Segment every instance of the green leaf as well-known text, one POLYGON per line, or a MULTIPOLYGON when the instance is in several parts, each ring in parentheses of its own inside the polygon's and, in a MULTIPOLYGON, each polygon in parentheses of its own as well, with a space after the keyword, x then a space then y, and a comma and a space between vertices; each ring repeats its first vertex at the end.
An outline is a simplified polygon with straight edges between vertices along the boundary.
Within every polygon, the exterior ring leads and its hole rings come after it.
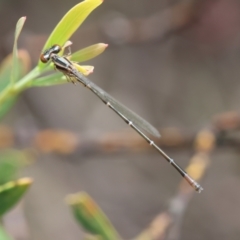
POLYGON ((31 184, 32 182, 33 181, 29 178, 22 178, 16 181, 12 181, 0 186, 0 216, 1 216, 11 209, 21 198, 27 190, 31 184))
POLYGON ((18 76, 19 68, 18 63, 18 59, 17 42, 18 38, 25 22, 26 18, 27 17, 23 17, 19 19, 16 26, 14 42, 13 49, 13 61, 12 68, 11 79, 11 83, 13 83, 17 80, 18 76))
POLYGON ((27 164, 28 161, 27 156, 23 151, 14 150, 12 149, 7 149, 9 150, 4 150, 0 152, 0 184, 3 184, 14 179, 16 176, 21 167, 27 164))
POLYGON ((0 120, 5 116, 15 103, 17 99, 17 96, 9 96, 7 100, 2 103, 0 109, 0 120))
POLYGON ((86 61, 95 57, 102 53, 106 48, 108 45, 109 44, 99 43, 97 44, 95 44, 80 50, 71 55, 71 61, 82 62, 86 61))
POLYGON ((30 87, 35 87, 52 86, 67 83, 67 80, 65 76, 61 73, 54 73, 56 74, 51 74, 47 76, 41 77, 34 80, 32 82, 30 87))
POLYGON ((85 229, 85 230, 94 235, 98 235, 101 236, 101 239, 106 240, 116 240, 121 239, 120 237, 106 216, 93 200, 91 198, 87 193, 83 192, 82 192, 80 193, 79 193, 68 196, 67 201, 68 203, 71 207, 73 213, 76 219, 85 229))
POLYGON ((0 240, 12 240, 12 239, 6 232, 2 226, 0 226, 0 240))
MULTIPOLYGON (((81 2, 68 11, 55 28, 48 39, 43 48, 43 51, 47 49, 53 45, 54 44, 58 44, 61 46, 63 46, 67 40, 71 39, 70 38, 73 34, 79 27, 89 14, 98 6, 104 1, 102 0, 86 0, 82 2, 81 2)), ((40 69, 44 68, 45 64, 40 61, 39 60, 38 66, 40 69)))
MULTIPOLYGON (((0 91, 2 91, 5 87, 9 85, 11 77, 12 68, 13 60, 13 56, 14 55, 10 54, 1 62, 0 69, 0 91)), ((30 62, 30 57, 27 51, 23 50, 19 50, 18 53, 18 61, 17 65, 19 66, 16 73, 17 74, 17 78, 21 78, 23 76, 29 71, 31 63, 30 62)))
POLYGON ((11 75, 12 65, 12 54, 8 56, 2 61, 0 68, 0 91, 1 91, 9 84, 11 75))
MULTIPOLYGON (((6 89, 10 82, 11 78, 13 59, 12 53, 3 60, 0 66, 0 93, 1 93, 6 89)), ((18 79, 20 78, 28 72, 30 67, 30 58, 28 53, 24 50, 19 50, 18 53, 17 65, 18 65, 17 71, 15 73, 18 79)), ((1 104, 0 111, 0 120, 10 109, 14 104, 17 98, 17 95, 9 95, 7 99, 4 103, 1 104)))

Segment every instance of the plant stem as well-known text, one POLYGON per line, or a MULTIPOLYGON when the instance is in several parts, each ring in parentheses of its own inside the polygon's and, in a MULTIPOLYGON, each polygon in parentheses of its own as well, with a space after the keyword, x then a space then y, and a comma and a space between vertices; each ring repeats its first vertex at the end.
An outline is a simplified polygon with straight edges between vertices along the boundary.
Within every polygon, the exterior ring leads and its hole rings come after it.
POLYGON ((32 71, 27 74, 27 75, 17 82, 16 83, 13 87, 13 91, 17 93, 21 92, 22 91, 28 87, 33 79, 35 79, 40 73, 39 69, 37 68, 39 67, 35 67, 32 71))
POLYGON ((32 80, 37 77, 40 73, 38 67, 36 67, 25 76, 20 80, 13 85, 11 83, 1 92, 0 97, 0 106, 10 97, 18 94, 29 86, 32 80))

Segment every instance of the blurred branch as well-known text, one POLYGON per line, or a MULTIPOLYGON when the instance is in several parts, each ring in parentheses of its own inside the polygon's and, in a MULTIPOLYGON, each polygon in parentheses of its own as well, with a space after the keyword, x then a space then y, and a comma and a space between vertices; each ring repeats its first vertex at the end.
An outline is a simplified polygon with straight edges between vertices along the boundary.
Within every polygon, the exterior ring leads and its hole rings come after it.
MULTIPOLYGON (((128 131, 124 132, 106 134, 96 139, 91 139, 81 138, 80 134, 73 133, 68 131, 60 130, 50 130, 39 131, 28 128, 15 131, 15 133, 9 128, 5 126, 0 126, 0 148, 12 147, 12 145, 31 145, 40 152, 45 153, 72 154, 77 153, 116 152, 124 150, 133 151, 145 151, 151 148, 137 135, 128 131)), ((194 149, 194 153, 187 168, 187 172, 198 182, 203 176, 210 163, 210 155, 216 147, 230 146, 234 147, 239 146, 240 140, 235 136, 240 128, 240 112, 226 112, 214 117, 207 126, 196 133, 186 131, 175 128, 162 129, 162 138, 155 141, 161 146, 176 149, 194 149)), ((150 240, 169 239, 174 240, 179 239, 182 222, 188 205, 193 196, 194 190, 183 179, 179 186, 178 192, 172 200, 167 210, 157 216, 148 227, 138 236, 134 239, 141 240, 150 240)))
MULTIPOLYGON (((180 184, 176 196, 171 200, 169 208, 165 211, 157 216, 147 228, 138 236, 134 240, 157 240, 168 239, 175 240, 179 238, 182 221, 188 204, 193 197, 194 189, 183 179, 180 184)), ((89 233, 104 236, 103 239, 109 239, 105 233, 114 228, 109 229, 110 223, 104 226, 108 221, 104 215, 89 196, 84 193, 76 194, 69 196, 69 203, 72 207, 74 213, 78 220, 89 233)), ((194 145, 195 153, 191 159, 187 171, 192 177, 198 181, 201 179, 209 165, 209 155, 215 147, 216 138, 213 131, 208 129, 203 129, 195 136, 194 145)), ((116 236, 110 239, 119 239, 116 236)), ((113 235, 115 235, 115 230, 113 235)))
MULTIPOLYGON (((22 146, 26 148, 32 147, 40 152, 45 153, 74 154, 75 152, 84 154, 89 153, 109 152, 132 151, 144 151, 152 149, 144 140, 134 132, 130 130, 108 133, 92 139, 84 137, 79 134, 64 130, 59 130, 49 129, 40 131, 36 128, 31 127, 18 129, 14 131, 9 127, 1 125, 0 128, 0 149, 22 146)), ((240 138, 238 131, 240 128, 240 113, 236 112, 227 112, 214 117, 208 126, 216 140, 216 147, 225 147, 223 146, 238 148, 240 144, 240 138)), ((198 131, 192 131, 176 128, 165 128, 160 130, 162 137, 153 140, 161 147, 172 149, 194 149, 195 138, 198 131)))
MULTIPOLYGON (((83 138, 78 134, 63 130, 52 130, 52 129, 41 131, 34 130, 29 128, 13 133, 11 129, 5 126, 0 126, 0 148, 12 147, 12 145, 19 145, 27 144, 40 152, 45 153, 72 154, 77 153, 116 152, 125 150, 132 151, 145 151, 150 149, 147 143, 136 134, 130 131, 106 134, 96 139, 89 139, 83 138)), ((178 149, 192 149, 195 151, 186 170, 195 180, 199 181, 203 176, 210 163, 210 154, 217 147, 230 146, 234 147, 239 146, 240 140, 235 136, 240 128, 240 112, 226 112, 214 117, 207 126, 196 133, 174 128, 167 128, 160 131, 162 134, 162 139, 155 139, 156 143, 160 146, 167 148, 178 149)), ((149 226, 138 236, 134 239, 141 240, 150 240, 169 239, 174 240, 179 239, 182 222, 188 205, 193 196, 194 191, 184 179, 181 182, 177 193, 171 201, 168 209, 156 217, 149 226)))

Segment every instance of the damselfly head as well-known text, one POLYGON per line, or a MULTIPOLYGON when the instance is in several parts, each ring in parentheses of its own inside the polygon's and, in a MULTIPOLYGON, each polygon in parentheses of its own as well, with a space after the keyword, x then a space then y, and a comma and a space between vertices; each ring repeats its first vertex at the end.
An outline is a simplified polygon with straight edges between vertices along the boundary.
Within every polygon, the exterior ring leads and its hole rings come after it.
POLYGON ((60 45, 56 44, 54 45, 48 49, 47 49, 40 55, 40 59, 43 63, 47 63, 49 61, 52 54, 58 54, 62 49, 62 47, 60 45))

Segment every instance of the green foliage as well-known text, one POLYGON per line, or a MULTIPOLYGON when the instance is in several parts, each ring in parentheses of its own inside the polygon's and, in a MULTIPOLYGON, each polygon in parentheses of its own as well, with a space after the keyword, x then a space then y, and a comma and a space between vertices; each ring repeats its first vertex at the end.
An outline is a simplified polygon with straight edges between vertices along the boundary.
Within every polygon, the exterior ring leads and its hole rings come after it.
POLYGON ((71 60, 74 61, 80 62, 84 62, 97 56, 103 52, 106 48, 109 45, 102 43, 97 43, 99 44, 95 44, 80 50, 71 55, 71 60))
POLYGON ((7 114, 8 112, 14 104, 16 100, 17 97, 15 96, 9 96, 2 105, 0 109, 0 119, 5 116, 6 112, 7 114))
MULTIPOLYGON (((79 27, 86 18, 95 8, 101 4, 103 0, 86 0, 82 2, 81 2, 68 11, 55 28, 48 39, 43 48, 43 50, 47 49, 52 46, 53 43, 57 43, 61 46, 65 44, 65 43, 73 34, 79 27)), ((40 69, 45 67, 45 66, 40 60, 38 64, 38 65, 40 69)))
POLYGON ((10 149, 6 150, 0 151, 0 185, 12 180, 16 178, 18 172, 22 166, 26 165, 27 161, 27 158, 25 154, 21 151, 13 150, 14 149, 10 149))
MULTIPOLYGON (((22 77, 28 70, 29 66, 29 57, 27 52, 22 50, 21 50, 17 59, 13 61, 13 59, 12 55, 7 56, 3 61, 0 66, 0 92, 3 96, 3 94, 11 89, 11 85, 10 87, 9 84, 11 81, 12 76, 14 75, 14 78, 18 79, 22 77), (13 74, 13 69, 12 67, 14 63, 18 67, 14 68, 14 72, 13 74)), ((10 92, 9 92, 7 96, 5 101, 1 103, 0 112, 0 119, 4 116, 13 105, 17 99, 17 95, 10 92)))
MULTIPOLYGON (((17 46, 17 42, 25 21, 27 17, 23 17, 18 20, 16 27, 13 50, 12 54, 6 58, 0 66, 0 120, 13 105, 20 93, 25 90, 32 87, 38 87, 49 86, 66 83, 66 77, 60 72, 51 73, 54 64, 45 64, 39 61, 38 65, 27 74, 29 64, 28 54, 23 51, 18 51, 17 46)), ((14 181, 9 181, 15 178, 17 172, 24 162, 23 157, 19 151, 8 150, 0 153, 0 218, 16 204, 23 196, 33 181, 28 178, 24 178, 14 181)), ((103 212, 86 193, 82 193, 69 196, 69 203, 74 215, 79 223, 94 236, 87 236, 86 239, 105 240, 116 240, 121 239, 120 237, 103 212)), ((81 2, 68 11, 62 19, 57 25, 43 47, 43 51, 55 44, 64 45, 91 12, 103 2, 103 0, 86 0, 81 2)), ((71 57, 72 61, 84 62, 101 54, 107 46, 107 44, 100 43, 85 48, 74 53, 71 57)), ((82 66, 78 65, 78 70, 84 74, 88 74, 93 70, 93 66, 82 66)), ((4 231, 0 225, 0 240, 11 240, 4 231)))
MULTIPOLYGON (((34 87, 49 86, 66 83, 67 81, 65 77, 60 72, 51 74, 49 73, 53 68, 53 64, 45 64, 40 61, 36 67, 22 78, 23 67, 17 49, 17 41, 26 18, 22 16, 19 20, 16 27, 13 51, 11 59, 7 64, 3 64, 0 70, 0 118, 6 114, 8 110, 12 107, 18 96, 21 92, 28 88, 34 87), (43 72, 45 76, 42 76, 43 72)), ((53 44, 59 44, 61 47, 65 44, 90 13, 103 2, 101 0, 85 0, 76 5, 65 14, 65 15, 57 25, 44 45, 43 50, 45 50, 53 44)), ((72 58, 75 61, 85 61, 97 56, 104 51, 107 45, 100 43, 89 47, 75 53, 72 58)), ((78 65, 78 70, 85 74, 89 74, 93 68, 92 66, 82 66, 78 65)))
POLYGON ((0 240, 11 240, 13 239, 9 236, 8 235, 4 229, 0 226, 0 240))
POLYGON ((16 181, 12 181, 4 184, 0 186, 0 217, 6 213, 8 211, 20 200, 31 184, 32 182, 32 180, 28 178, 23 178, 16 181))
POLYGON ((12 84, 18 79, 19 75, 19 69, 18 58, 17 45, 17 41, 22 29, 26 19, 26 17, 23 17, 19 19, 16 26, 14 42, 13 49, 13 62, 12 66, 15 66, 12 68, 11 75, 11 82, 12 84))
POLYGON ((38 78, 34 81, 32 82, 31 87, 43 87, 57 85, 67 83, 67 80, 65 76, 63 76, 63 74, 58 72, 58 73, 51 74, 43 77, 38 78))
POLYGON ((91 234, 99 236, 103 240, 116 240, 121 239, 119 235, 110 222, 106 216, 93 200, 91 198, 87 193, 83 192, 71 195, 67 198, 68 205, 69 204, 74 215, 76 219, 82 226, 85 230, 91 234))

